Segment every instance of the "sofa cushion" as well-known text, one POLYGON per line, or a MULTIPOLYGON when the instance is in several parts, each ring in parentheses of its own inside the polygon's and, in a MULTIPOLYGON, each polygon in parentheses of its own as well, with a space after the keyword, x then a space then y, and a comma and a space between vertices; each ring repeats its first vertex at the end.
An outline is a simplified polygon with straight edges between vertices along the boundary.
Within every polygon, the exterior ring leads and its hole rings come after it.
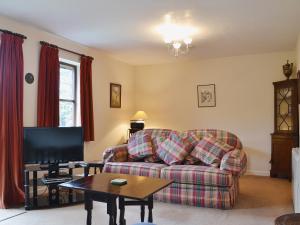
POLYGON ((167 166, 168 165, 156 163, 135 162, 134 162, 107 162, 104 167, 103 172, 112 173, 128 174, 133 175, 143 176, 159 178, 160 176, 161 169, 167 166))
POLYGON ((180 133, 176 132, 171 132, 169 136, 165 141, 160 144, 158 149, 157 152, 158 156, 168 165, 179 164, 182 162, 189 153, 191 146, 190 142, 187 141, 181 137, 180 138, 180 133))
POLYGON ((189 150, 191 151, 198 143, 200 139, 198 138, 196 134, 191 132, 191 133, 182 132, 179 136, 188 143, 191 145, 189 146, 190 148, 189 150))
POLYGON ((128 144, 128 152, 131 159, 140 159, 144 158, 153 154, 152 148, 151 137, 151 136, 147 134, 142 134, 144 135, 136 135, 130 138, 128 144))
POLYGON ((165 135, 163 135, 161 136, 152 138, 152 147, 153 155, 149 156, 145 158, 145 162, 158 162, 162 161, 158 155, 157 152, 157 150, 162 142, 167 138, 165 135))
POLYGON ((207 135, 200 141, 191 153, 191 157, 192 156, 199 159, 203 162, 207 164, 215 167, 219 167, 222 157, 228 152, 234 149, 235 148, 231 146, 222 141, 218 140, 214 137, 211 135, 207 135))
POLYGON ((217 168, 205 166, 191 165, 173 165, 161 169, 161 173, 160 177, 162 178, 174 180, 175 183, 187 184, 202 185, 230 187, 233 183, 233 178, 231 173, 227 171, 221 170, 217 168))

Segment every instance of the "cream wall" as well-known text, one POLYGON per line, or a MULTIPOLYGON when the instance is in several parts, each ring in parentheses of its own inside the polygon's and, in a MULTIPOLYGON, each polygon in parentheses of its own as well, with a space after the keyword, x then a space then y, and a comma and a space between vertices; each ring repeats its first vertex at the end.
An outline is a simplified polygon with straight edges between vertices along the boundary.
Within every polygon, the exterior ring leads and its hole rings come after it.
POLYGON ((137 110, 144 110, 148 115, 149 119, 147 120, 146 127, 159 127, 183 130, 197 128, 214 128, 228 130, 238 135, 242 141, 249 158, 249 172, 260 175, 268 175, 270 167, 269 163, 271 150, 271 144, 270 135, 273 131, 273 87, 272 82, 285 79, 282 73, 282 66, 288 58, 291 62, 295 62, 295 52, 278 52, 269 54, 251 55, 205 60, 190 62, 136 67, 136 102, 137 110), (216 84, 216 98, 217 106, 213 108, 197 108, 197 90, 196 88, 198 84, 216 84))
MULTIPOLYGON (((87 143, 85 149, 85 157, 87 160, 96 159, 100 159, 101 153, 105 147, 122 142, 126 136, 130 117, 134 112, 135 108, 134 97, 134 74, 133 67, 110 57, 104 53, 98 50, 92 49, 63 38, 35 28, 0 16, 0 28, 9 30, 23 34, 28 36, 23 45, 24 59, 24 70, 25 74, 29 72, 33 73, 35 77, 35 82, 30 85, 24 82, 24 126, 35 126, 37 118, 36 114, 37 102, 37 89, 38 69, 40 46, 39 41, 43 40, 62 47, 85 54, 90 55, 94 57, 93 66, 93 86, 94 108, 95 132, 95 142, 87 143), (122 84, 122 109, 111 109, 109 106, 109 82, 114 82, 122 84)), ((75 61, 80 61, 76 55, 68 54, 64 52, 60 52, 60 57, 75 61)))

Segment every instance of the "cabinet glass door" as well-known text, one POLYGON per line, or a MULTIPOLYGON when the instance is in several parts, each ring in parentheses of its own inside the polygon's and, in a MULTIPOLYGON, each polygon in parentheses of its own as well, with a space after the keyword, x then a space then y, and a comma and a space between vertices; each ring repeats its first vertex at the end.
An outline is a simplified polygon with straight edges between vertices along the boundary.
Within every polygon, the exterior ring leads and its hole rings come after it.
POLYGON ((276 121, 277 127, 276 127, 278 131, 293 131, 294 127, 293 128, 292 111, 292 87, 288 87, 286 88, 281 88, 277 89, 276 94, 276 121))

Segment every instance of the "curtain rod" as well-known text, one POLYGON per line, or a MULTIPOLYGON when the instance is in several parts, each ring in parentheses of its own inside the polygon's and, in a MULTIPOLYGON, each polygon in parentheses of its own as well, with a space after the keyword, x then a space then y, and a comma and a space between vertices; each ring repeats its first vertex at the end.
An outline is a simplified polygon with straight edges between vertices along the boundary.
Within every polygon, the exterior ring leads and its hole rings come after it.
POLYGON ((6 33, 21 37, 21 38, 26 39, 28 38, 24 35, 17 33, 15 33, 11 31, 3 29, 0 29, 0 32, 6 33))
POLYGON ((83 54, 70 50, 54 45, 44 41, 40 41, 40 44, 48 45, 52 47, 60 49, 60 50, 68 52, 74 54, 85 57, 88 57, 92 59, 93 61, 94 59, 94 58, 90 56, 87 56, 83 54))

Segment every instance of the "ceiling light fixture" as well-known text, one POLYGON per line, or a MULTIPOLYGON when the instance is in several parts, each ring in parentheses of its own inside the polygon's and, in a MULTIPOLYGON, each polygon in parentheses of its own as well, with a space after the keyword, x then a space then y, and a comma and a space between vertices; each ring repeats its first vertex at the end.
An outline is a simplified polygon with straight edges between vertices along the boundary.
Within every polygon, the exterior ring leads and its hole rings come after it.
POLYGON ((164 41, 167 45, 169 52, 173 55, 177 57, 177 56, 188 53, 191 46, 192 42, 193 41, 192 36, 196 34, 198 30, 194 27, 189 24, 180 24, 172 21, 171 15, 167 15, 165 18, 165 23, 161 24, 155 30, 163 36, 164 41))

